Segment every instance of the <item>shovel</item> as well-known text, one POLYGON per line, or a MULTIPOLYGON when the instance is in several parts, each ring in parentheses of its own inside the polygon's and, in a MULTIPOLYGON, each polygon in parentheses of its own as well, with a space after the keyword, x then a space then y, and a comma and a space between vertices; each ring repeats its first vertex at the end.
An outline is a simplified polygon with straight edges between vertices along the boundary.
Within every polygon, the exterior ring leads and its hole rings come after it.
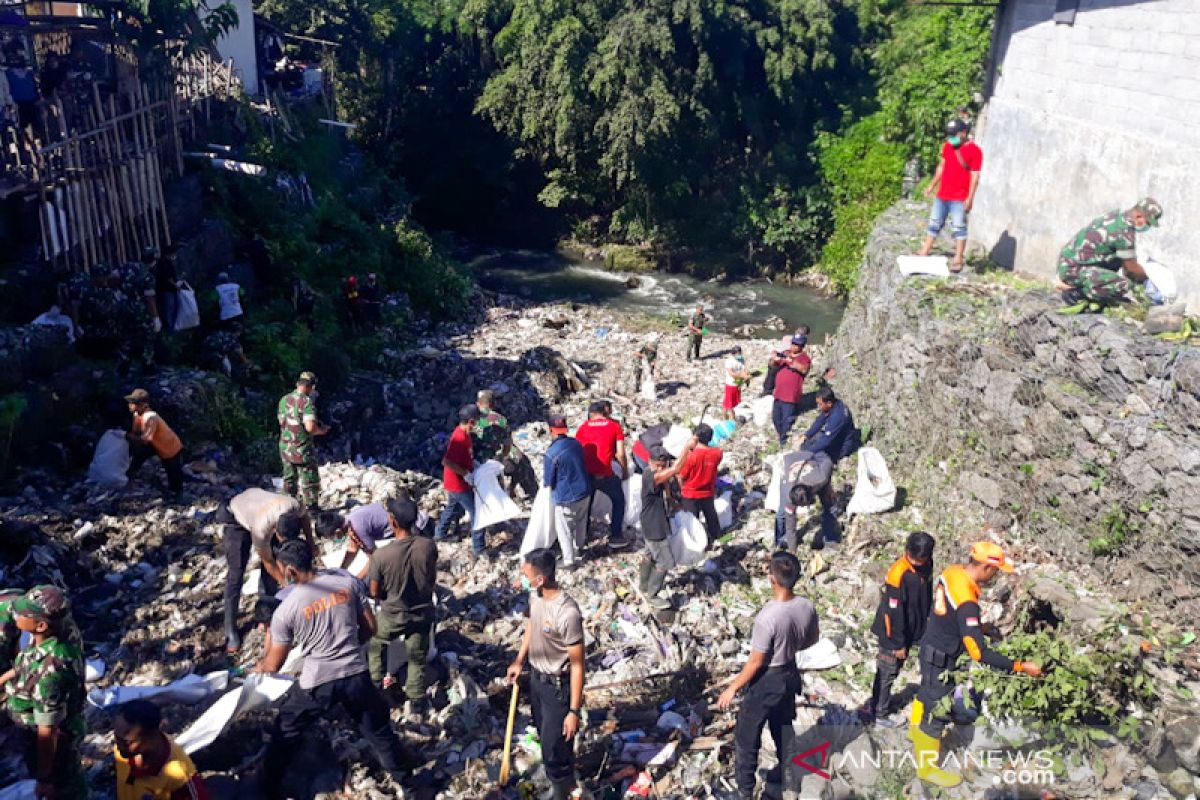
POLYGON ((503 751, 499 777, 499 787, 507 786, 510 776, 510 767, 512 738, 519 691, 519 684, 514 681, 507 721, 503 751))

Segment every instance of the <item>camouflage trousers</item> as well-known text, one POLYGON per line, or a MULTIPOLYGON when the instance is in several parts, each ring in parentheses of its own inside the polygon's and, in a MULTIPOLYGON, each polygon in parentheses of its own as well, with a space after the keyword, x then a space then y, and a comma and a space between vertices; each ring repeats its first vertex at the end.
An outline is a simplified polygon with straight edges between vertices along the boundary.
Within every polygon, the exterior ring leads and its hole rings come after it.
POLYGON ((153 328, 153 321, 148 314, 142 314, 132 321, 117 339, 118 343, 117 357, 119 366, 126 369, 131 366, 148 369, 154 365, 154 343, 156 335, 153 328))
POLYGON ((284 492, 294 497, 299 497, 304 505, 310 509, 317 508, 319 504, 320 481, 318 467, 316 459, 300 463, 293 463, 283 458, 283 471, 282 475, 284 492))
POLYGON ((1129 298, 1130 282, 1117 271, 1103 267, 1089 266, 1081 266, 1060 260, 1057 271, 1059 279, 1079 291, 1087 301, 1098 303, 1112 303, 1125 301, 1129 298))
POLYGON ((640 390, 644 373, 647 378, 653 378, 655 374, 655 366, 653 361, 646 363, 643 358, 639 357, 633 359, 630 366, 632 378, 631 385, 631 392, 636 395, 640 390))

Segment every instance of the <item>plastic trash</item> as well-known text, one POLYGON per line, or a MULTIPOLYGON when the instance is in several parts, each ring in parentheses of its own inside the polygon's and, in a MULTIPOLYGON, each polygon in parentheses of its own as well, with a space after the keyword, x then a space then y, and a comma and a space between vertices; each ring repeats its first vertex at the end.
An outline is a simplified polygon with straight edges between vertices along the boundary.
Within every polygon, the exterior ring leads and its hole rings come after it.
POLYGON ((945 256, 927 256, 903 255, 897 257, 897 265, 902 275, 926 275, 947 277, 951 274, 949 268, 949 259, 945 256))
POLYGON ((642 505, 642 474, 633 474, 623 482, 623 491, 625 499, 625 512, 624 525, 640 529, 640 517, 642 505))
POLYGON ((1152 259, 1147 259, 1143 266, 1148 278, 1146 289, 1147 295, 1155 304, 1162 305, 1173 303, 1178 295, 1178 287, 1176 278, 1168 267, 1152 259))
POLYGON ((865 447, 858 451, 858 476, 854 492, 847 509, 847 515, 884 513, 895 508, 897 490, 884 459, 880 452, 875 448, 865 447))
POLYGON ((771 423, 772 418, 774 398, 768 394, 751 402, 752 410, 752 418, 755 425, 759 427, 763 427, 771 423))
POLYGON ((110 429, 105 432, 97 443, 92 461, 89 467, 87 481, 105 488, 115 489, 125 487, 128 482, 127 472, 131 464, 129 445, 124 432, 118 429, 110 429))
POLYGON ((685 427, 676 425, 672 425, 662 442, 663 446, 673 458, 678 458, 683 449, 692 435, 691 431, 685 427))
POLYGON ((515 518, 521 515, 521 509, 500 486, 498 479, 503 470, 503 466, 495 460, 489 460, 476 468, 472 474, 472 481, 474 485, 475 512, 472 529, 477 531, 515 518))
POLYGON ((548 487, 541 487, 536 495, 531 509, 529 522, 520 548, 520 552, 522 556, 536 549, 550 547, 554 544, 556 534, 554 520, 554 508, 552 498, 552 490, 548 487))
POLYGON ((90 683, 100 680, 104 675, 106 671, 106 665, 104 661, 100 659, 87 659, 85 665, 85 682, 90 683))
POLYGON ((775 512, 779 510, 781 489, 780 482, 782 477, 780 470, 782 460, 781 455, 777 454, 767 458, 764 463, 771 468, 771 477, 764 505, 766 509, 775 512))
POLYGON ((829 638, 822 638, 814 645, 808 649, 797 652, 796 657, 797 667, 802 670, 821 670, 830 669, 841 664, 842 660, 835 644, 829 638))
POLYGON ((680 714, 674 711, 666 711, 661 714, 656 723, 656 727, 662 730, 678 730, 687 733, 689 728, 687 720, 680 714))
POLYGON ((179 281, 177 285, 177 304, 175 317, 172 328, 176 331, 182 331, 200 326, 200 317, 197 300, 194 291, 186 281, 179 281))
POLYGON ((642 381, 640 389, 640 395, 642 399, 652 402, 657 399, 656 384, 652 378, 648 378, 642 381))
POLYGON ((733 508, 733 493, 730 491, 726 491, 716 498, 714 503, 717 513, 721 529, 725 530, 732 527, 734 521, 733 508))
POLYGON ((676 513, 672 519, 672 533, 669 540, 669 544, 676 563, 680 566, 693 566, 700 563, 704 560, 707 546, 707 534, 703 524, 698 518, 690 513, 682 511, 676 513))
POLYGON ((286 693, 293 683, 291 678, 267 674, 255 673, 247 677, 243 685, 226 693, 190 726, 175 738, 177 743, 186 752, 191 754, 211 744, 239 714, 274 703, 286 693))
POLYGON ((191 705, 201 701, 218 691, 223 691, 227 688, 229 676, 226 670, 207 673, 204 677, 192 673, 163 686, 140 686, 124 685, 93 689, 87 695, 88 702, 99 708, 110 708, 135 699, 154 699, 164 702, 171 702, 191 705))
POLYGON ((718 446, 731 438, 737 427, 737 423, 733 420, 721 420, 712 426, 713 430, 713 438, 711 441, 712 446, 718 446))

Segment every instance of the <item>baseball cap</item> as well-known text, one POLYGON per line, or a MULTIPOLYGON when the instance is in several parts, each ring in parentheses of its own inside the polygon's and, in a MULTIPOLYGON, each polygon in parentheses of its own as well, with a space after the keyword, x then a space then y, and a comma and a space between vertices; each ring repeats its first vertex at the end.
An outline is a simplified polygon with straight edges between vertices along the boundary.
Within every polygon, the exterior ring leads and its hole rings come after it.
POLYGON ((479 420, 480 414, 478 407, 472 403, 461 407, 458 413, 458 418, 460 422, 479 420))
POLYGON ((388 512, 400 527, 406 530, 411 530, 418 517, 418 509, 411 499, 405 498, 389 498, 385 505, 388 512))
POLYGON ((317 382, 317 378, 313 372, 309 371, 304 371, 300 373, 296 383, 307 383, 315 385, 317 382))
POLYGON ((802 347, 806 346, 808 339, 806 336, 800 335, 802 336, 794 336, 791 340, 791 344, 802 347))
POLYGON ((956 136, 966 132, 968 128, 967 124, 962 119, 951 119, 946 126, 946 132, 948 136, 956 136))
POLYGON ((131 403, 147 403, 151 400, 149 393, 144 388, 139 388, 134 390, 129 394, 124 397, 124 401, 131 403))
POLYGON ((48 621, 56 619, 68 611, 70 607, 69 603, 64 592, 56 586, 48 585, 40 585, 32 588, 26 594, 14 601, 12 607, 14 614, 48 621))
POLYGON ((974 561, 996 567, 1005 572, 1010 573, 1014 571, 1012 564, 1006 561, 1005 552, 1001 546, 991 542, 977 542, 972 546, 970 556, 974 561))
POLYGON ((561 414, 555 414, 548 417, 547 422, 550 431, 555 432, 565 432, 569 430, 569 427, 565 416, 561 414))
POLYGON ((1134 206, 1146 214, 1149 225, 1154 226, 1158 226, 1163 210, 1160 204, 1154 199, 1150 197, 1144 197, 1134 206))

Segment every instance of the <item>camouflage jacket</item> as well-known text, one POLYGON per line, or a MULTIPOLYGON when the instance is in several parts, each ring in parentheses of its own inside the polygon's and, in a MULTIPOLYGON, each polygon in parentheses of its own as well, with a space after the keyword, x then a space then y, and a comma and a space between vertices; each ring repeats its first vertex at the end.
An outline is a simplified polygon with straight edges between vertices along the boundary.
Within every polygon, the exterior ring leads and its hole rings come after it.
POLYGON ((33 644, 17 655, 15 665, 16 676, 8 687, 10 694, 7 701, 8 713, 17 724, 28 727, 57 726, 77 746, 85 734, 84 709, 84 657, 79 647, 54 636, 41 644, 33 644))
POLYGON ((491 459, 497 458, 502 451, 510 435, 507 419, 496 411, 492 410, 482 415, 472 435, 474 439, 473 446, 473 455, 478 463, 491 459))
POLYGON ((12 589, 0 589, 0 674, 5 673, 13 667, 18 650, 20 631, 16 626, 15 619, 12 613, 12 602, 24 595, 24 590, 12 589))
POLYGON ((317 414, 315 401, 309 396, 296 390, 280 399, 277 411, 277 417, 280 428, 279 446, 281 457, 289 463, 305 463, 315 459, 315 448, 314 437, 306 429, 304 423, 309 420, 316 422, 317 414))
POLYGON ((1116 270, 1120 265, 1114 262, 1136 258, 1136 235, 1133 225, 1126 220, 1122 210, 1114 210, 1094 220, 1086 227, 1077 233, 1073 240, 1061 250, 1060 261, 1079 267, 1100 267, 1116 270))
POLYGON ((644 357, 648 365, 653 367, 658 357, 658 350, 656 344, 646 343, 639 348, 637 355, 638 359, 644 357))
MULTIPOLYGON (((689 320, 690 325, 702 331, 707 323, 707 315, 700 313, 694 313, 689 320)), ((702 334, 698 334, 688 329, 689 336, 703 335, 702 334)))

